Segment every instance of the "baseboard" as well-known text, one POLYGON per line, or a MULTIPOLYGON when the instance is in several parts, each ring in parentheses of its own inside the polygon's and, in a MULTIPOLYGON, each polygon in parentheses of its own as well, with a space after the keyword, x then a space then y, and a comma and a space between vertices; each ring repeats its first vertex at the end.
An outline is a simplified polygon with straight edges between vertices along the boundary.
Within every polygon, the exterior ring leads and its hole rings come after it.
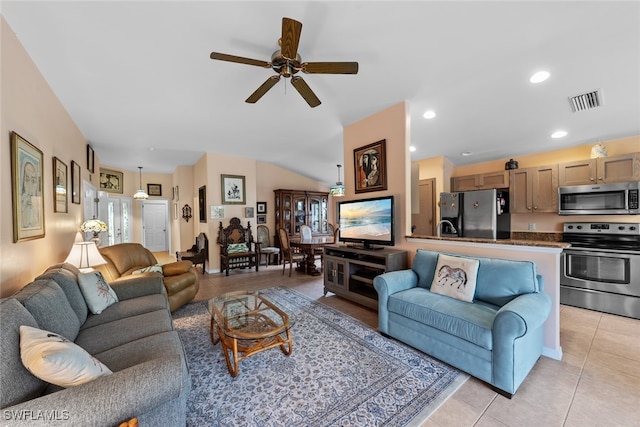
POLYGON ((563 354, 562 347, 558 347, 558 349, 552 349, 547 347, 543 347, 542 355, 549 358, 556 360, 562 360, 563 354))

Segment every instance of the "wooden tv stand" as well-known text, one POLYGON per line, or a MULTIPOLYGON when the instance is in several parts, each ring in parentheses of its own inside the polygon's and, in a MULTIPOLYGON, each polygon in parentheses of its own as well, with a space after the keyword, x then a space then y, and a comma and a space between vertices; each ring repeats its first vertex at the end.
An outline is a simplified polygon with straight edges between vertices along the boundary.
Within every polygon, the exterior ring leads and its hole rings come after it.
POLYGON ((377 310, 378 306, 378 295, 373 286, 373 279, 378 275, 391 271, 407 269, 407 251, 387 248, 375 250, 364 249, 341 245, 326 245, 324 249, 324 295, 330 292, 347 299, 377 310))

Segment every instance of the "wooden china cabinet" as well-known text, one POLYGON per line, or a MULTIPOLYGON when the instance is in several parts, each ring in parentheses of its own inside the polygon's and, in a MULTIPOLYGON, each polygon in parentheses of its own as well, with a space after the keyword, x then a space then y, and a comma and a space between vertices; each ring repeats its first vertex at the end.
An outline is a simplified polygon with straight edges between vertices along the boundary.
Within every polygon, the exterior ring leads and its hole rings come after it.
POLYGON ((328 193, 324 192, 298 190, 274 189, 275 197, 275 226, 276 244, 279 244, 277 229, 284 228, 290 237, 298 236, 300 232, 300 225, 307 225, 311 228, 314 235, 326 235, 330 234, 327 223, 328 207, 328 193))

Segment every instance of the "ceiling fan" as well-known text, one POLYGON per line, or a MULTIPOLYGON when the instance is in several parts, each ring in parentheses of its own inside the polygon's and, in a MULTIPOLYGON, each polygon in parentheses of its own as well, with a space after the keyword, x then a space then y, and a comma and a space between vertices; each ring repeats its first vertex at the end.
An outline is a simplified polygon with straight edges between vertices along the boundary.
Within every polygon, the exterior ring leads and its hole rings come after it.
POLYGON ((282 21, 282 35, 278 42, 281 48, 272 54, 270 62, 215 52, 211 52, 210 59, 239 63, 273 69, 277 74, 270 77, 255 91, 246 99, 246 103, 255 103, 283 77, 291 79, 291 83, 312 109, 322 103, 304 80, 299 76, 294 75, 300 71, 309 74, 358 74, 358 62, 302 62, 301 58, 297 51, 302 27, 302 23, 292 19, 284 17, 282 21))

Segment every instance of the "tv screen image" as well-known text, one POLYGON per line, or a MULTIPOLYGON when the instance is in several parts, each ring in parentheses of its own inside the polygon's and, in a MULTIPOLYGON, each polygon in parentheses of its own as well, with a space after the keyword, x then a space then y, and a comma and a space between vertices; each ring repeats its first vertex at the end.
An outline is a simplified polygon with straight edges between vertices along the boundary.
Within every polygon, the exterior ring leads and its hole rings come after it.
POLYGON ((338 206, 339 232, 339 240, 345 242, 361 243, 366 248, 371 248, 371 245, 385 245, 390 246, 394 245, 394 219, 393 196, 381 197, 341 202, 338 206))

